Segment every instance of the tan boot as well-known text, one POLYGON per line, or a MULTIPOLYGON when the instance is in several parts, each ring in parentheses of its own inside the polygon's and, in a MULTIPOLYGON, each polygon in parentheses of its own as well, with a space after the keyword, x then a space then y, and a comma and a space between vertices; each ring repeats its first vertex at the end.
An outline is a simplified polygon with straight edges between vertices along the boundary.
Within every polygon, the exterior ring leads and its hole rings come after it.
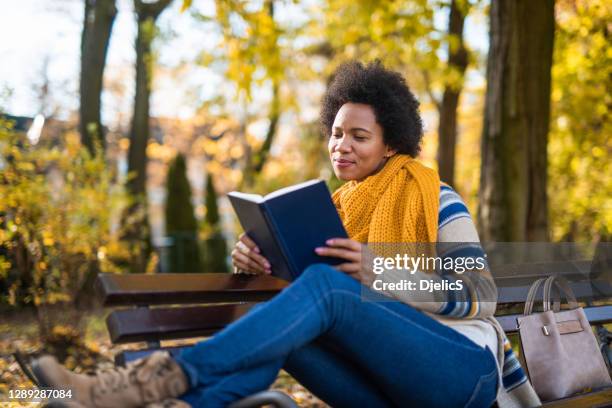
POLYGON ((138 360, 123 367, 99 371, 94 375, 76 374, 63 367, 54 357, 46 356, 34 361, 32 365, 33 374, 39 379, 41 387, 68 390, 72 390, 72 400, 88 407, 103 408, 121 408, 141 407, 147 404, 179 396, 187 391, 188 385, 186 376, 180 367, 170 356, 167 352, 158 351, 143 359, 138 360))
POLYGON ((160 402, 156 402, 151 404, 147 404, 144 408, 192 408, 191 405, 181 400, 175 399, 167 399, 165 400, 160 402))

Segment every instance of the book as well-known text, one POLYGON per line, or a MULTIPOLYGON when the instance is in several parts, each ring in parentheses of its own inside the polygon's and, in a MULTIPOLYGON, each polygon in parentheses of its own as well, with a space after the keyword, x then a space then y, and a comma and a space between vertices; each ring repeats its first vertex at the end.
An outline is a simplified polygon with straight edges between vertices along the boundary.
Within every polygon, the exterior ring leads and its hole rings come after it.
POLYGON ((336 265, 347 261, 342 259, 320 256, 314 252, 315 247, 324 246, 327 239, 340 237, 344 238, 348 237, 333 202, 325 182, 321 180, 312 180, 281 189, 264 196, 235 192, 227 193, 230 201, 246 234, 257 244, 263 256, 267 258, 271 265, 272 275, 292 282, 310 265, 316 263, 324 263, 336 265))

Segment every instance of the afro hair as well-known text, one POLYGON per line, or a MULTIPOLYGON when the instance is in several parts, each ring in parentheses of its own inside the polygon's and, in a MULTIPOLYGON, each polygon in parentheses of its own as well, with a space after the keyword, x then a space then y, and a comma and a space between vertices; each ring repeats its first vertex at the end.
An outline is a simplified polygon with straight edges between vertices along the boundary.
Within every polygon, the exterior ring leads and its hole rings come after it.
POLYGON ((336 70, 323 98, 320 119, 322 129, 325 135, 329 136, 336 114, 345 103, 354 103, 367 104, 373 108, 377 121, 383 130, 383 139, 386 145, 400 153, 416 157, 420 150, 420 145, 423 135, 423 126, 419 111, 419 104, 400 73, 385 68, 380 61, 375 61, 365 65, 356 61, 352 61, 343 64, 336 70))

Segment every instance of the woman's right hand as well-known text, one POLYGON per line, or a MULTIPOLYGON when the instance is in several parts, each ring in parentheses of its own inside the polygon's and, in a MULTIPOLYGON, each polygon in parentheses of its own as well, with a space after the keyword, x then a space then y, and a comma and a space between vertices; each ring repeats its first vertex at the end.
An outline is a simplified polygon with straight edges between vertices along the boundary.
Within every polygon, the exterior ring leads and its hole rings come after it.
POLYGON ((271 266, 268 260, 260 254, 260 250, 252 239, 244 233, 239 236, 239 239, 231 253, 233 266, 240 271, 256 274, 271 274, 271 266))

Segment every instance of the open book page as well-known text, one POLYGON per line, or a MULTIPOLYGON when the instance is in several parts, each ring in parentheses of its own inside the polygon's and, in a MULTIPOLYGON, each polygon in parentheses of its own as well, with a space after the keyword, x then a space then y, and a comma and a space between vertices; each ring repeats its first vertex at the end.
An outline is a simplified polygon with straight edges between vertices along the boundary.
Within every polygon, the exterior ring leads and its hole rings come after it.
POLYGON ((244 200, 249 201, 256 203, 260 203, 264 201, 264 197, 260 195, 256 194, 251 194, 233 191, 227 194, 244 200))
POLYGON ((298 184, 283 188, 270 193, 264 197, 264 200, 272 199, 292 192, 318 183, 323 181, 315 179, 298 184))

